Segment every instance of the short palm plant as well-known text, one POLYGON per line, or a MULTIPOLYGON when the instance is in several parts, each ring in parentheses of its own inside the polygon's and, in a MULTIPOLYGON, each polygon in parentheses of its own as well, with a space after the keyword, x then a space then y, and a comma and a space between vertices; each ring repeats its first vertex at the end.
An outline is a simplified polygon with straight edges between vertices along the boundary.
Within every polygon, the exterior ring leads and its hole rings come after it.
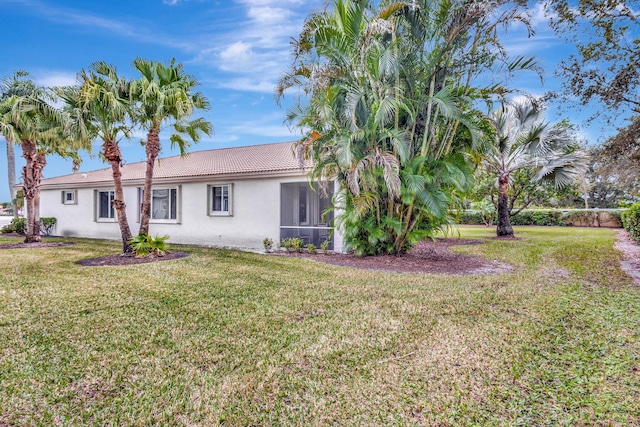
POLYGON ((153 237, 147 234, 140 234, 130 238, 129 243, 131 246, 134 254, 138 257, 146 256, 150 255, 155 256, 164 256, 167 251, 167 244, 166 242, 169 238, 169 236, 159 236, 153 237))

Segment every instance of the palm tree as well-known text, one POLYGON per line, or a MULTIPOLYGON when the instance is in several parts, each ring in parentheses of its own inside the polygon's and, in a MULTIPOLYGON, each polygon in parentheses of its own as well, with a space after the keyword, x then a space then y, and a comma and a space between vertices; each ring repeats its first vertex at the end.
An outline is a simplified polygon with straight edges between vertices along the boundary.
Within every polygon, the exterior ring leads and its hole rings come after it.
MULTIPOLYGON (((492 66, 508 59, 488 52, 500 52, 498 39, 489 36, 500 23, 514 19, 515 12, 495 13, 497 4, 423 0, 411 2, 386 2, 383 8, 375 8, 366 0, 335 0, 331 10, 309 16, 300 36, 294 46, 293 61, 289 71, 280 82, 276 93, 280 98, 290 87, 299 87, 308 97, 308 103, 299 102, 287 115, 290 122, 309 131, 299 145, 299 152, 314 159, 313 179, 335 178, 343 187, 341 200, 345 213, 341 217, 346 242, 358 253, 404 252, 421 239, 452 222, 450 208, 461 202, 460 196, 470 187, 470 168, 463 153, 479 140, 475 124, 477 115, 472 108, 472 101, 508 91, 503 85, 481 88, 472 85, 475 77, 492 66)), ((535 62, 520 59, 509 70, 535 68, 535 62)))
POLYGON ((111 165, 114 182, 114 197, 113 204, 116 211, 123 247, 123 253, 131 253, 132 249, 129 243, 131 233, 126 213, 121 169, 123 161, 119 143, 122 137, 129 137, 132 126, 128 116, 131 107, 130 94, 130 82, 118 75, 115 66, 102 62, 96 62, 91 65, 88 71, 82 70, 78 76, 78 85, 58 89, 59 96, 63 99, 72 115, 83 125, 88 135, 96 135, 103 141, 101 154, 107 162, 111 165))
POLYGON ((3 100, 0 104, 0 131, 9 141, 19 141, 22 149, 22 154, 26 161, 22 174, 23 182, 22 186, 27 209, 26 233, 25 244, 41 241, 39 216, 40 204, 40 184, 42 177, 42 171, 46 164, 46 155, 51 154, 57 154, 66 157, 79 158, 77 154, 78 149, 87 147, 89 141, 72 122, 68 115, 49 104, 45 98, 50 95, 44 89, 36 87, 33 83, 28 83, 33 92, 23 95, 14 95, 3 100))
MULTIPOLYGON (((17 72, 11 77, 4 78, 0 84, 0 101, 15 95, 23 95, 32 92, 35 88, 30 80, 24 78, 29 74, 22 70, 17 72)), ((14 142, 5 137, 7 158, 8 176, 8 180, 12 209, 14 218, 18 218, 18 208, 16 198, 16 174, 15 151, 14 142)))
POLYGON ((557 188, 562 187, 573 182, 583 168, 584 156, 576 150, 575 142, 565 126, 553 125, 544 121, 543 109, 530 101, 505 103, 489 117, 494 129, 494 135, 481 161, 497 179, 498 195, 498 215, 497 236, 513 236, 514 232, 510 222, 509 189, 512 174, 517 170, 531 169, 532 180, 537 181, 544 179, 552 181, 557 188))
POLYGON ((176 64, 174 59, 166 66, 159 62, 136 58, 133 63, 135 69, 142 75, 131 83, 131 95, 135 105, 133 109, 133 121, 147 130, 147 138, 144 143, 147 157, 145 179, 141 211, 139 235, 148 235, 151 212, 152 184, 155 163, 161 151, 160 132, 164 126, 171 126, 175 132, 170 138, 172 145, 177 146, 183 156, 190 144, 189 139, 195 143, 199 142, 202 133, 210 135, 212 131, 212 124, 200 118, 191 121, 187 120, 197 109, 209 109, 209 101, 199 92, 194 92, 194 88, 199 84, 195 78, 184 73, 182 64, 176 64))

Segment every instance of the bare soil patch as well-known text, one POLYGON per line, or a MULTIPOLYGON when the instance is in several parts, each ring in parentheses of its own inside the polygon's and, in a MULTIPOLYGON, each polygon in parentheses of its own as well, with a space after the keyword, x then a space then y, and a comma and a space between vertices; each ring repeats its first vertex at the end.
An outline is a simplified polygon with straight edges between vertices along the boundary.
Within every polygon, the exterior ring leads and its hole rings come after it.
POLYGON ((328 264, 362 269, 403 273, 440 274, 455 275, 498 274, 510 271, 512 267, 506 264, 470 255, 453 253, 449 248, 455 245, 465 245, 484 244, 482 240, 468 239, 442 238, 435 241, 424 241, 415 246, 409 253, 397 256, 389 255, 358 257, 352 254, 346 254, 330 253, 326 254, 292 253, 277 252, 272 254, 278 256, 288 256, 305 258, 328 264))
POLYGON ((613 247, 622 252, 623 258, 621 261, 621 268, 630 276, 631 276, 636 284, 640 285, 640 245, 632 239, 631 235, 624 229, 622 229, 617 232, 617 240, 613 247))
POLYGON ((168 252, 162 256, 148 255, 150 256, 137 257, 130 254, 114 254, 101 257, 81 260, 76 262, 78 264, 84 266, 113 266, 132 265, 171 260, 183 258, 189 256, 191 253, 183 252, 168 252))

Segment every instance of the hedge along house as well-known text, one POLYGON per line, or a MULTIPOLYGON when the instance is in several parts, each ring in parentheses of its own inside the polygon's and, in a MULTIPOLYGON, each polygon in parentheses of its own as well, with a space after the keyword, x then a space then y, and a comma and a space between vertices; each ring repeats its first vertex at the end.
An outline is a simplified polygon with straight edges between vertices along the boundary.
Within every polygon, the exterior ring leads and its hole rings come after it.
MULTIPOLYGON (((288 237, 300 237, 306 242, 318 246, 325 240, 329 240, 331 249, 342 252, 342 240, 338 233, 331 235, 333 214, 322 214, 330 205, 335 185, 327 185, 326 192, 320 190, 317 183, 310 184, 307 175, 311 163, 301 163, 294 155, 293 142, 281 143, 193 152, 184 157, 176 156, 158 160, 154 173, 150 228, 150 235, 170 235, 170 242, 251 250, 263 250, 263 240, 268 237, 275 241, 288 237)), ((43 180, 41 187, 41 216, 57 218, 55 234, 67 237, 78 237, 120 239, 120 233, 113 204, 114 192, 111 168, 57 177, 43 180)), ((132 233, 137 233, 142 201, 145 167, 145 161, 123 165, 122 178, 129 221, 132 233)))

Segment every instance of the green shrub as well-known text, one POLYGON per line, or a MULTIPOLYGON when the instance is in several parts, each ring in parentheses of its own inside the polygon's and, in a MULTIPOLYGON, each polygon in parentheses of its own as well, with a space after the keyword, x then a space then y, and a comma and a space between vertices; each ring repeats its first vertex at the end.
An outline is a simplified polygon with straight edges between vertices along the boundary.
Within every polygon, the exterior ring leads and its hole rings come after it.
MULTIPOLYGON (((621 222, 620 217, 622 210, 618 209, 561 210, 553 209, 531 209, 529 210, 524 210, 518 214, 510 217, 510 221, 512 225, 562 226, 580 225, 597 227, 606 222, 612 222, 618 226, 621 226, 621 222)), ((458 216, 457 224, 487 225, 486 217, 483 217, 481 212, 473 210, 469 210, 458 216)), ((491 225, 496 225, 496 217, 491 220, 491 225)))
POLYGON ((517 215, 511 217, 510 221, 512 225, 526 225, 549 226, 563 226, 567 225, 563 219, 563 215, 562 211, 552 210, 524 210, 517 215))
POLYGON ((26 234, 26 220, 23 216, 18 218, 13 218, 10 225, 11 229, 12 230, 8 232, 15 232, 21 234, 26 234))
POLYGON ((282 248, 283 246, 287 251, 287 252, 291 251, 302 252, 304 247, 304 242, 305 241, 300 238, 283 238, 280 244, 282 248))
POLYGON ((490 200, 484 199, 474 203, 473 202, 472 207, 475 211, 481 218, 484 225, 488 226, 494 223, 497 212, 496 208, 490 200))
POLYGON ((42 217, 44 218, 40 218, 41 232, 42 234, 46 236, 50 236, 52 233, 57 221, 55 217, 42 217))
POLYGON ((324 240, 321 244, 321 249, 323 253, 323 254, 327 254, 329 249, 330 243, 328 240, 324 240))
POLYGON ((169 238, 169 236, 156 236, 155 238, 149 235, 142 234, 129 238, 129 244, 131 245, 135 255, 139 257, 150 255, 163 256, 167 251, 167 246, 166 242, 169 238))
POLYGON ((621 214, 621 218, 623 226, 631 235, 636 241, 640 241, 640 203, 636 203, 621 214))
MULTIPOLYGON (((480 213, 473 211, 466 211, 459 216, 457 222, 458 224, 481 225, 484 223, 482 215, 480 213)), ((495 225, 495 217, 490 225, 495 225)))
POLYGON ((305 246, 308 252, 308 253, 312 254, 316 254, 317 252, 317 247, 313 244, 310 243, 305 246))
POLYGON ((280 243, 280 246, 284 248, 288 252, 290 251, 292 246, 291 242, 291 238, 283 238, 280 243))
POLYGON ((273 240, 272 239, 267 237, 263 239, 263 245, 266 252, 269 252, 272 248, 273 244, 273 240))
POLYGON ((292 250, 299 252, 302 252, 303 248, 304 242, 302 239, 298 238, 291 238, 291 246, 292 250))

